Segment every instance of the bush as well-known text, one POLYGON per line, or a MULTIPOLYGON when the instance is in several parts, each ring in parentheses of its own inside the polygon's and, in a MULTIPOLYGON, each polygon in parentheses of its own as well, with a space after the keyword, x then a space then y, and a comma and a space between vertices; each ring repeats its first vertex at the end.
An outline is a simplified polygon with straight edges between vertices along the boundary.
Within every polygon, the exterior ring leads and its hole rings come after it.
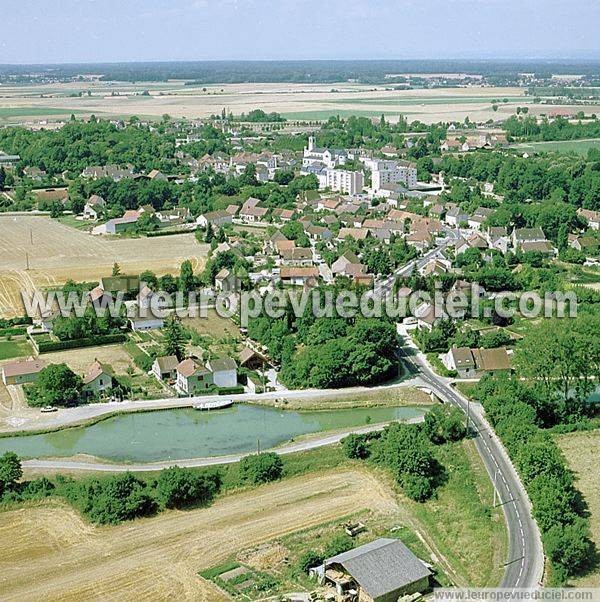
POLYGON ((406 496, 415 501, 420 502, 424 502, 432 496, 434 489, 431 479, 421 475, 413 474, 407 474, 402 477, 402 489, 406 496))
POLYGON ((161 471, 156 483, 156 495, 161 506, 168 508, 181 508, 209 502, 219 490, 221 483, 219 472, 201 473, 178 467, 172 467, 161 471))
POLYGON ((425 433, 433 443, 440 444, 451 441, 457 441, 463 438, 466 434, 465 418, 462 412, 458 408, 447 405, 436 405, 426 414, 423 428, 425 433))
POLYGON ((66 492, 68 498, 80 508, 82 512, 94 522, 102 524, 117 524, 122 521, 155 514, 157 505, 148 491, 145 482, 137 478, 130 473, 125 473, 104 479, 95 479, 89 482, 79 483, 71 483, 66 492))
POLYGON ((586 520, 578 518, 574 523, 562 526, 554 526, 543 535, 543 541, 546 553, 555 567, 559 567, 557 576, 576 574, 586 568, 594 556, 594 546, 589 537, 589 527, 586 520))
POLYGON ((307 573, 310 568, 318 566, 322 564, 324 560, 324 556, 313 550, 310 550, 303 553, 300 557, 298 561, 298 567, 301 572, 307 573))
POLYGON ((283 463, 279 455, 273 452, 267 452, 254 455, 243 457, 240 463, 240 476, 243 481, 249 481, 255 484, 265 483, 279 479, 283 474, 283 463))
POLYGON ((324 554, 325 558, 329 558, 350 550, 354 547, 353 539, 345 533, 340 533, 333 536, 333 537, 326 545, 324 549, 324 554))
POLYGON ((368 442, 368 435, 354 434, 350 434, 341 441, 344 453, 348 458, 355 459, 366 459, 370 454, 368 442))
POLYGON ((18 481, 22 476, 22 470, 21 463, 18 456, 13 452, 9 451, 0 456, 0 497, 7 491, 14 489, 18 481))
POLYGON ((83 385, 82 379, 77 375, 65 364, 50 364, 41 370, 35 383, 31 385, 27 388, 27 395, 28 403, 33 406, 55 405, 62 406, 70 406, 77 405, 81 400, 83 385))

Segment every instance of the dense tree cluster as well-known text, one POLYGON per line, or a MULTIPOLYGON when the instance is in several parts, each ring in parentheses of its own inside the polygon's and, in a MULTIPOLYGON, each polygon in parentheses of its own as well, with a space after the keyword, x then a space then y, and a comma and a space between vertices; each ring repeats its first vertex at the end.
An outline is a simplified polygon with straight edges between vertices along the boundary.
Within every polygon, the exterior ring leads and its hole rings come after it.
POLYGON ((556 584, 564 583, 567 578, 585 571, 594 558, 594 546, 590 538, 586 506, 580 494, 575 488, 573 475, 567 466, 564 457, 549 434, 538 427, 545 422, 545 404, 538 399, 536 391, 517 379, 510 380, 506 377, 488 377, 481 380, 475 391, 476 398, 483 403, 487 415, 495 430, 503 441, 525 485, 533 506, 533 514, 542 532, 542 538, 546 554, 551 562, 551 581, 556 584))
POLYGON ((43 406, 47 405, 56 406, 72 406, 77 405, 82 402, 82 396, 83 384, 82 379, 69 368, 65 363, 60 364, 51 364, 42 369, 39 374, 35 383, 29 385, 26 389, 28 403, 33 406, 43 406))
POLYGON ((511 139, 549 141, 560 140, 567 140, 587 138, 596 138, 600 137, 600 120, 596 119, 589 121, 581 122, 573 122, 561 116, 559 116, 551 120, 544 118, 539 122, 535 116, 526 116, 522 117, 512 116, 501 125, 511 139))
POLYGON ((339 317, 315 317, 307 303, 304 315, 295 321, 291 319, 291 310, 283 319, 275 320, 265 317, 260 317, 250 321, 248 331, 250 336, 267 346, 272 357, 282 364, 280 378, 291 387, 316 387, 323 388, 375 384, 396 375, 397 366, 397 336, 394 323, 376 318, 360 318, 355 321, 339 317))
POLYGON ((59 175, 65 170, 77 174, 89 166, 114 164, 123 166, 129 164, 139 170, 164 169, 166 165, 164 159, 174 156, 175 146, 174 136, 151 130, 135 123, 121 129, 107 120, 97 120, 93 118, 86 122, 73 120, 58 130, 34 130, 18 127, 3 128, 0 132, 0 147, 7 153, 19 154, 24 165, 40 167, 51 175, 59 175))
MULTIPOLYGON (((439 168, 448 176, 471 178, 478 182, 495 182, 495 192, 505 195, 507 201, 541 201, 546 200, 565 201, 574 206, 597 210, 600 208, 600 173, 597 162, 569 156, 536 156, 524 158, 518 155, 504 152, 472 152, 457 156, 445 154, 439 168)), ((524 225, 517 221, 516 226, 524 225)))

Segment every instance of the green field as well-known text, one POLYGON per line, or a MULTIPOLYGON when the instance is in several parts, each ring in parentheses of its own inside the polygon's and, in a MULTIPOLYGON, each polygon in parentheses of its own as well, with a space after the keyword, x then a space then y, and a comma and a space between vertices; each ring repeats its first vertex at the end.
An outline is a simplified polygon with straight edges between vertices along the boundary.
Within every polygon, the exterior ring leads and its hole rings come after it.
POLYGON ((65 109, 46 107, 7 107, 5 108, 0 108, 0 118, 27 117, 51 116, 56 115, 68 115, 72 114, 85 113, 85 111, 70 109, 65 109))
POLYGON ((19 357, 25 357, 32 354, 32 349, 29 343, 25 340, 15 340, 11 341, 5 340, 0 340, 0 360, 4 360, 19 357))
POLYGON ((545 152, 574 153, 585 156, 590 148, 600 149, 600 139, 594 139, 568 140, 563 141, 531 142, 517 144, 512 147, 525 152, 545 152))

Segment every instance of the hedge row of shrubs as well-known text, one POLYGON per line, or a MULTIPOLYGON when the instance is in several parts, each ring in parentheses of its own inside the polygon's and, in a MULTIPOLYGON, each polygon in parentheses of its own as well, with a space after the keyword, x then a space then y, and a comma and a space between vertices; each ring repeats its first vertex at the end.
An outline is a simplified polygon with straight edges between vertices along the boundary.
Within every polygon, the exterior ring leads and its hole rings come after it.
POLYGON ((552 584, 559 585, 565 583, 567 578, 587 571, 596 561, 596 551, 590 536, 587 507, 580 493, 574 486, 574 477, 567 465, 563 455, 549 433, 538 427, 539 420, 536 410, 541 404, 535 392, 516 379, 485 376, 474 390, 474 396, 481 402, 492 425, 504 444, 519 474, 531 500, 534 517, 541 531, 543 546, 551 568, 550 580, 552 584))
MULTIPOLYGON (((202 469, 173 467, 161 470, 155 478, 143 479, 128 472, 116 475, 86 478, 78 480, 60 475, 51 480, 44 477, 30 481, 20 481, 23 474, 20 460, 14 452, 8 452, 0 457, 0 502, 9 504, 56 495, 65 499, 93 522, 103 524, 114 524, 140 517, 153 515, 165 508, 175 508, 180 509, 201 506, 210 503, 222 487, 222 472, 216 468, 202 469)), ((238 483, 257 485, 283 477, 284 465, 279 455, 270 452, 247 456, 240 461, 238 483)))
POLYGON ((127 340, 127 335, 123 333, 114 333, 116 334, 98 335, 86 338, 71 340, 60 341, 50 340, 36 341, 35 337, 31 337, 32 343, 37 349, 38 353, 45 353, 63 350, 111 344, 120 343, 127 340))
POLYGON ((158 237, 174 235, 183 234, 195 231, 195 229, 191 229, 187 230, 161 230, 147 231, 145 234, 146 237, 158 237))

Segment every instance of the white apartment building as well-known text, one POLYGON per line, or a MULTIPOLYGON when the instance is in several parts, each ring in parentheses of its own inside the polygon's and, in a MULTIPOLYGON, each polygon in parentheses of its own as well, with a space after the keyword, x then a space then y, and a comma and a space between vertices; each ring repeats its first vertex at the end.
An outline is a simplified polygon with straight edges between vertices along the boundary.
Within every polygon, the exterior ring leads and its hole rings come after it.
POLYGON ((333 191, 340 192, 347 195, 353 195, 358 194, 362 191, 364 184, 364 178, 362 172, 336 169, 325 169, 316 174, 319 182, 319 189, 329 188, 333 191))
POLYGON ((370 159, 361 159, 367 168, 371 170, 372 174, 371 178, 373 191, 376 193, 385 185, 392 184, 403 184, 409 189, 417 186, 417 169, 415 164, 407 161, 382 160, 370 159))

